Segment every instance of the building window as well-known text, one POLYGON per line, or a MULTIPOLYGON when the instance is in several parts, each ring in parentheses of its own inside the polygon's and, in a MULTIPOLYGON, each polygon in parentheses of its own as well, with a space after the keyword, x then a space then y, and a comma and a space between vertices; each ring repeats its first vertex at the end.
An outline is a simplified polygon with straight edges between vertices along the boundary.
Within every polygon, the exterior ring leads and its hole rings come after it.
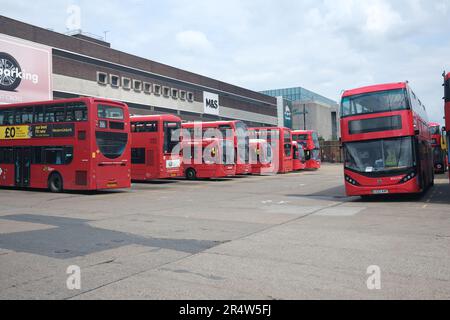
POLYGON ((134 91, 140 92, 142 89, 142 82, 138 80, 133 80, 133 87, 134 91))
POLYGON ((194 100, 194 94, 192 92, 188 92, 187 95, 187 99, 189 102, 193 102, 194 100))
POLYGON ((168 97, 170 96, 170 88, 166 87, 163 87, 163 96, 168 97))
POLYGON ((159 96, 160 94, 161 96, 161 86, 156 84, 154 84, 153 88, 153 92, 154 94, 159 96))
POLYGON ((97 81, 99 84, 106 85, 108 82, 108 77, 107 73, 101 72, 97 72, 97 81))
POLYGON ((172 88, 171 91, 171 95, 173 99, 178 99, 178 95, 179 93, 178 89, 176 89, 172 88))
POLYGON ((131 79, 126 77, 122 77, 122 85, 123 89, 128 90, 132 89, 131 88, 131 79))
POLYGON ((150 94, 152 91, 152 84, 147 82, 145 82, 144 81, 143 86, 144 93, 150 94))
POLYGON ((119 87, 120 85, 120 77, 116 75, 110 75, 110 83, 112 87, 119 87))
POLYGON ((186 91, 181 91, 179 93, 181 101, 182 100, 186 100, 186 91))

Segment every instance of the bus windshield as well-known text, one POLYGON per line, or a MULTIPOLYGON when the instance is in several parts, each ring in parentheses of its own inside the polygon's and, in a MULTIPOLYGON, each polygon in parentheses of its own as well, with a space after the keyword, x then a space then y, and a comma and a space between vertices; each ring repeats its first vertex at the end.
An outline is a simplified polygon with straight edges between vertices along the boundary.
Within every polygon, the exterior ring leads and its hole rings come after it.
POLYGON ((181 131, 181 123, 179 122, 164 122, 164 147, 163 145, 164 150, 163 150, 165 154, 169 154, 172 153, 173 149, 178 145, 180 141, 181 131))
POLYGON ((362 114, 367 114, 385 112, 403 110, 408 108, 408 106, 405 89, 399 89, 397 90, 392 90, 368 93, 346 97, 342 98, 341 111, 341 116, 343 117, 362 114))
POLYGON ((308 139, 308 135, 306 134, 302 134, 298 135, 293 135, 293 141, 297 141, 298 142, 303 141, 307 141, 308 139))
POLYGON ((381 172, 411 168, 415 166, 413 150, 413 142, 411 137, 400 138, 347 143, 344 145, 345 163, 345 167, 351 170, 368 173, 377 172, 381 172))
POLYGON ((440 127, 438 126, 432 126, 434 127, 430 127, 430 134, 433 135, 440 135, 440 127))

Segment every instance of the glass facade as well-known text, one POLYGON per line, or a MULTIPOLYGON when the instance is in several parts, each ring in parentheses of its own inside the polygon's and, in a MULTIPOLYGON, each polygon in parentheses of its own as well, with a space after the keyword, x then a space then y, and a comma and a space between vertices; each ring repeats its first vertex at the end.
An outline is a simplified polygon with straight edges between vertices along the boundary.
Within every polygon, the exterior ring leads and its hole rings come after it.
POLYGON ((331 106, 337 105, 337 102, 327 98, 323 96, 301 87, 296 87, 294 88, 277 89, 271 90, 261 91, 261 93, 274 97, 281 96, 286 99, 293 101, 304 101, 319 102, 328 105, 333 105, 331 106))

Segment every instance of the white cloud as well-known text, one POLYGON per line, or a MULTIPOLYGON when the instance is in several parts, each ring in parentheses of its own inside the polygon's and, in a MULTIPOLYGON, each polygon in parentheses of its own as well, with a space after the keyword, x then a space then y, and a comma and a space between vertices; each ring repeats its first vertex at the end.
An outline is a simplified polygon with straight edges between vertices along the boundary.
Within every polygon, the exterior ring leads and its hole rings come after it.
POLYGON ((402 21, 400 15, 396 12, 387 4, 378 0, 377 2, 369 5, 365 10, 367 17, 365 28, 368 32, 371 32, 377 34, 384 34, 390 31, 394 28, 401 24, 402 21))
POLYGON ((176 34, 176 41, 180 48, 184 50, 193 52, 198 53, 209 53, 213 50, 213 46, 211 42, 210 42, 205 34, 199 31, 187 30, 188 31, 183 31, 176 34))

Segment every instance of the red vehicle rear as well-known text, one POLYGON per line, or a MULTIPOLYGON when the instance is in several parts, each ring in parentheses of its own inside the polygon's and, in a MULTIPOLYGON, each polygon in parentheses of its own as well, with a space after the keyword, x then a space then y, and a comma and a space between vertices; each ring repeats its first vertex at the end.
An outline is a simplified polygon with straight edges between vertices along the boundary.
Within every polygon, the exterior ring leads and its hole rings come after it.
POLYGON ((183 136, 183 165, 184 173, 187 179, 192 180, 199 179, 222 178, 236 175, 236 167, 234 163, 234 145, 233 141, 216 138, 194 139, 185 139, 183 136))
POLYGON ((83 98, 60 100, 4 105, 0 106, 0 186, 40 188, 48 188, 55 193, 65 190, 90 190, 124 188, 130 188, 130 128, 127 104, 101 99, 83 98))
POLYGON ((307 166, 306 163, 305 153, 302 145, 295 141, 292 142, 293 146, 293 171, 298 171, 305 170, 307 166))
MULTIPOLYGON (((445 128, 447 143, 447 164, 450 169, 450 116, 450 73, 446 74, 446 76, 444 72, 445 77, 444 78, 445 97, 444 95, 445 105, 445 128)), ((450 174, 450 170, 449 171, 449 176, 450 174)))
POLYGON ((251 138, 266 140, 272 148, 272 164, 271 169, 273 173, 287 173, 293 171, 293 151, 291 131, 290 129, 282 127, 263 127, 259 128, 249 128, 249 134, 251 138))
POLYGON ((321 165, 320 147, 320 143, 319 141, 317 132, 310 130, 296 130, 292 132, 292 140, 302 145, 305 151, 306 169, 320 169, 321 165))
POLYGON ((133 180, 142 180, 163 179, 183 176, 182 160, 180 155, 181 147, 181 119, 173 115, 149 115, 145 116, 131 116, 131 123, 132 140, 131 149, 131 175, 133 180))
POLYGON ((250 139, 249 143, 250 149, 250 153, 251 173, 256 175, 260 175, 268 173, 271 173, 272 161, 273 154, 272 149, 270 145, 266 140, 260 139, 250 139))
POLYGON ((432 156, 431 139, 425 107, 412 91, 407 83, 388 84, 365 87, 344 92, 341 105, 341 127, 345 161, 345 184, 347 195, 352 196, 365 196, 378 194, 418 193, 423 191, 434 183, 434 174, 432 156))
POLYGON ((444 143, 440 125, 439 123, 429 123, 433 152, 433 157, 434 167, 435 173, 440 174, 445 173, 447 169, 447 151, 445 147, 446 144, 444 143))
POLYGON ((234 142, 236 158, 235 160, 236 170, 236 174, 238 175, 251 173, 251 167, 249 159, 249 136, 248 129, 245 123, 238 120, 233 121, 199 122, 183 123, 183 129, 189 130, 192 137, 198 138, 202 137, 211 138, 217 137, 218 138, 227 140, 232 139, 234 142), (194 127, 200 128, 202 132, 194 132, 194 127))

